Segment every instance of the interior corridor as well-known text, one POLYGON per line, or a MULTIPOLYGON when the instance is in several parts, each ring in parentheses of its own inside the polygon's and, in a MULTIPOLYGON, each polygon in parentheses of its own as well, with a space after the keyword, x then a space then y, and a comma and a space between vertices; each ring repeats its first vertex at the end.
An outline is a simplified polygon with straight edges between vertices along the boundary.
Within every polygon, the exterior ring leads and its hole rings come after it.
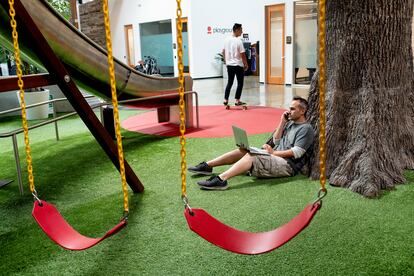
MULTIPOLYGON (((257 76, 246 76, 244 80, 244 85, 241 100, 251 106, 262 106, 284 108, 289 107, 292 98, 296 96, 300 96, 307 99, 308 95, 309 86, 294 86, 276 85, 259 83, 259 80, 257 76)), ((225 87, 227 83, 227 79, 219 78, 212 78, 210 79, 202 79, 194 80, 193 88, 199 95, 199 105, 221 105, 223 101, 225 87)), ((230 104, 234 105, 234 96, 237 85, 237 81, 235 79, 230 95, 229 100, 230 104)))

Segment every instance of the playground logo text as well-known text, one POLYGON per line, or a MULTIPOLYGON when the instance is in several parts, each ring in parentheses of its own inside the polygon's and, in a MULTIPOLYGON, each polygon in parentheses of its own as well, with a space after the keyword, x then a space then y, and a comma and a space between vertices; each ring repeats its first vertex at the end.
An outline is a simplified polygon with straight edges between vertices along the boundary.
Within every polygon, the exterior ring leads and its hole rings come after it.
POLYGON ((211 35, 218 34, 223 34, 232 33, 232 28, 215 27, 208 26, 207 29, 207 34, 211 35))

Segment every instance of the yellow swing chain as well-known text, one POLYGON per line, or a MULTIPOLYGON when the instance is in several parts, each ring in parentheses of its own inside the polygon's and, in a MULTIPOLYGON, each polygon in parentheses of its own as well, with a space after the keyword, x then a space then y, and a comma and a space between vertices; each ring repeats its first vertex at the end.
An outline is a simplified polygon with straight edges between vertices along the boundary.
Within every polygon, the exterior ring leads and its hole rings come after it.
POLYGON ((38 199, 37 196, 34 183, 34 179, 32 161, 31 150, 29 141, 28 126, 26 114, 26 108, 24 87, 24 83, 22 78, 23 72, 22 74, 20 52, 18 40, 17 24, 15 18, 14 0, 9 0, 9 8, 10 22, 12 29, 12 33, 14 50, 16 69, 18 80, 19 94, 21 105, 22 118, 22 122, 24 133, 24 137, 28 177, 30 189, 35 198, 38 199))
POLYGON ((186 151, 185 147, 186 143, 185 133, 186 129, 185 124, 186 119, 185 116, 184 86, 184 72, 183 57, 183 53, 182 24, 182 17, 181 0, 176 0, 177 4, 176 14, 177 18, 176 29, 177 27, 177 40, 178 62, 178 79, 180 87, 179 88, 179 94, 180 98, 179 102, 180 118, 180 142, 181 148, 180 152, 181 160, 181 196, 187 208, 188 206, 188 202, 186 190, 186 166, 187 168, 186 159, 186 151))
POLYGON ((123 148, 120 127, 119 113, 117 95, 115 77, 115 73, 113 57, 111 36, 110 29, 109 15, 108 6, 108 0, 103 0, 103 10, 104 16, 105 30, 107 50, 107 56, 109 68, 111 90, 112 96, 112 103, 114 111, 115 129, 117 141, 118 154, 123 194, 123 202, 125 215, 127 215, 129 211, 128 196, 128 192, 126 180, 123 148))
POLYGON ((326 11, 326 0, 319 0, 319 55, 319 127, 319 147, 320 169, 320 184, 321 188, 319 192, 326 194, 326 128, 325 98, 326 74, 326 11))

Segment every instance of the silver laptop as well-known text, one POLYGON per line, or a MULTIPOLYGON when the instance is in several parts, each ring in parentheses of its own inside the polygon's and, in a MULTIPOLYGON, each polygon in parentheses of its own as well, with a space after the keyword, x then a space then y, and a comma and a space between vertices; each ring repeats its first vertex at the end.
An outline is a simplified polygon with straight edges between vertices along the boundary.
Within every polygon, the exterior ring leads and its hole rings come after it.
POLYGON ((253 154, 270 155, 266 150, 254 147, 251 147, 249 146, 247 134, 245 130, 237 127, 233 125, 232 127, 235 140, 237 146, 240 148, 244 149, 253 154))

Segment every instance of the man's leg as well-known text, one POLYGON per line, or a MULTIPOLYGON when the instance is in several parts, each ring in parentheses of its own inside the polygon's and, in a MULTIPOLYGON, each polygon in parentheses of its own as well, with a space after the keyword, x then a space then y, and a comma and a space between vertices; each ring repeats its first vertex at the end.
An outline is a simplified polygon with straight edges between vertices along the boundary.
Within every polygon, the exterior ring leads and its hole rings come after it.
POLYGON ((224 181, 229 179, 232 177, 239 175, 248 171, 252 168, 253 161, 255 157, 248 153, 243 156, 243 157, 227 170, 219 175, 219 178, 224 181))
POLYGON ((227 102, 230 94, 231 88, 233 84, 236 73, 235 66, 227 66, 228 76, 228 81, 226 86, 225 91, 224 101, 227 102))
POLYGON ((243 87, 244 83, 244 70, 243 68, 238 66, 237 69, 236 74, 238 85, 237 83, 237 88, 235 97, 236 101, 239 101, 241 97, 243 87))
POLYGON ((201 189, 212 190, 223 190, 227 189, 228 185, 227 180, 232 177, 243 173, 247 171, 252 167, 253 161, 255 157, 247 153, 243 157, 236 162, 232 167, 218 176, 213 176, 206 180, 197 182, 201 189))
POLYGON ((239 148, 232 151, 226 153, 218 157, 207 162, 207 164, 211 167, 213 167, 225 165, 229 165, 233 164, 238 161, 245 155, 246 155, 247 151, 239 148))
POLYGON ((193 173, 207 175, 211 175, 213 170, 213 167, 224 165, 228 165, 233 164, 242 158, 247 152, 246 150, 241 149, 237 149, 232 151, 231 151, 224 154, 218 157, 207 162, 202 162, 195 166, 192 166, 188 167, 188 171, 189 171, 193 173))

